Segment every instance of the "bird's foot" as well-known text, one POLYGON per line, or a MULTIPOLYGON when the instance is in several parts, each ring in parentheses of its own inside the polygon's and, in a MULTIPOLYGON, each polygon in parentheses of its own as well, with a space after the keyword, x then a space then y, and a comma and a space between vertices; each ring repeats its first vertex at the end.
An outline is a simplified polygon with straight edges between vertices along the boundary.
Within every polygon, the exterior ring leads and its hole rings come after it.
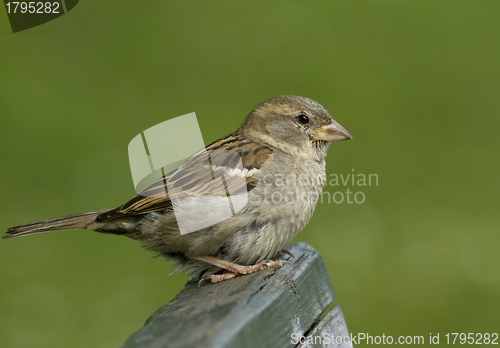
POLYGON ((254 273, 271 267, 281 267, 286 264, 293 266, 290 262, 283 260, 264 260, 259 262, 254 265, 246 266, 241 265, 228 261, 220 259, 210 256, 199 256, 194 259, 205 262, 227 270, 230 273, 214 274, 203 277, 199 282, 199 286, 204 280, 210 279, 212 283, 216 283, 236 277, 242 275, 254 273))

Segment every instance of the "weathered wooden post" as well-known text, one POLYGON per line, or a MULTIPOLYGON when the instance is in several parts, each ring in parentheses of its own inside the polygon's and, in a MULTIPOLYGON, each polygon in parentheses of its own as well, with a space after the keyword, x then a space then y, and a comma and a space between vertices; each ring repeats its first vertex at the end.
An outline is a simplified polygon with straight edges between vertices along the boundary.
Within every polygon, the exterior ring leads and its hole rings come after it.
POLYGON ((147 321, 144 327, 130 337, 122 348, 199 347, 220 348, 257 347, 352 347, 350 341, 335 337, 347 338, 348 332, 339 304, 334 305, 335 296, 321 255, 310 246, 302 242, 286 247, 295 256, 283 255, 282 258, 292 262, 294 267, 286 265, 279 269, 270 269, 215 284, 207 282, 198 287, 196 279, 190 280, 182 291, 171 301, 156 311, 147 321))

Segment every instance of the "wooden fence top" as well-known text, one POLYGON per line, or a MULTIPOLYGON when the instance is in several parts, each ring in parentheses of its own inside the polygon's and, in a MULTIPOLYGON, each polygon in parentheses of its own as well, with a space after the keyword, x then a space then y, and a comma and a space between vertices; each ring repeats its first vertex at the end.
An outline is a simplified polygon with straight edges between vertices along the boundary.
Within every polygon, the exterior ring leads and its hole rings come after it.
POLYGON ((183 290, 171 301, 156 311, 146 322, 143 328, 132 335, 125 343, 123 348, 197 347, 222 348, 255 347, 353 347, 349 344, 308 344, 308 336, 313 335, 318 336, 324 333, 347 336, 348 332, 339 305, 332 307, 335 297, 326 269, 320 254, 310 246, 302 242, 285 247, 295 256, 284 255, 280 258, 290 261, 294 266, 285 265, 279 269, 273 268, 214 284, 206 281, 198 288, 197 279, 191 279, 183 290), (321 319, 320 316, 327 308, 330 309, 321 319), (293 338, 302 337, 302 344, 293 338))

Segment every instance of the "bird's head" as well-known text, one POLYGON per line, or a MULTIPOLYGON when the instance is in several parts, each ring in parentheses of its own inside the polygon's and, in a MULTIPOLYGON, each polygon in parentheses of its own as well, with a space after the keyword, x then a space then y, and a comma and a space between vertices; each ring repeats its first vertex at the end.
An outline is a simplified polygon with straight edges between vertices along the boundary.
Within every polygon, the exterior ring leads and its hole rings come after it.
POLYGON ((308 153, 312 151, 323 157, 330 142, 345 140, 353 138, 348 131, 341 126, 320 104, 308 98, 289 95, 283 95, 265 101, 257 106, 247 117, 240 129, 246 137, 269 147, 291 153, 308 153))

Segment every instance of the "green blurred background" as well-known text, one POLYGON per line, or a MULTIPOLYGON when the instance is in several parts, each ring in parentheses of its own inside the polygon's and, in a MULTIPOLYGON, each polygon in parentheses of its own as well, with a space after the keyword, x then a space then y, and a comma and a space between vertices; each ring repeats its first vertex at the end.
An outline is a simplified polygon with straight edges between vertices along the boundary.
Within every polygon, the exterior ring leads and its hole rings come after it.
MULTIPOLYGON (((297 94, 317 100, 355 137, 352 141, 332 144, 327 159, 327 174, 374 173, 379 176, 379 186, 347 188, 366 193, 364 204, 319 204, 309 225, 293 241, 306 241, 322 253, 350 332, 377 335, 425 335, 452 332, 500 332, 500 206, 498 177, 500 170, 500 1, 415 0, 397 1, 301 1, 135 2, 82 0, 71 12, 49 23, 12 35, 5 10, 0 10, 0 134, 1 172, 0 229, 47 218, 118 206, 135 194, 128 162, 127 143, 143 130, 170 118, 196 111, 206 144, 234 130, 255 104, 279 94, 297 94)), ((182 289, 189 276, 178 274, 169 277, 170 263, 154 259, 133 240, 80 230, 53 233, 0 241, 0 347, 117 347, 142 326, 147 317, 182 289)), ((326 187, 327 192, 345 191, 346 187, 326 187)))

